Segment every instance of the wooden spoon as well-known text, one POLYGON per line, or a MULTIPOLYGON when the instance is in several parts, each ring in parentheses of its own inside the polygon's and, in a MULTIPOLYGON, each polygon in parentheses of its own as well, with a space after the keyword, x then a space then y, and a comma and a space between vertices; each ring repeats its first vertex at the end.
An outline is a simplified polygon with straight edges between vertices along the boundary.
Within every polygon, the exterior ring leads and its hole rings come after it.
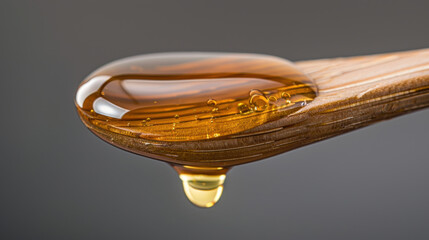
POLYGON ((314 80, 319 90, 319 94, 314 101, 298 111, 279 120, 265 124, 247 131, 232 135, 208 140, 181 142, 166 142, 154 141, 138 138, 126 138, 114 133, 101 130, 95 133, 104 139, 113 137, 117 140, 112 143, 120 147, 131 148, 143 155, 163 160, 172 163, 203 167, 228 167, 262 159, 278 154, 372 124, 381 120, 385 120, 429 106, 429 49, 355 57, 314 60, 297 62, 297 66, 314 80))

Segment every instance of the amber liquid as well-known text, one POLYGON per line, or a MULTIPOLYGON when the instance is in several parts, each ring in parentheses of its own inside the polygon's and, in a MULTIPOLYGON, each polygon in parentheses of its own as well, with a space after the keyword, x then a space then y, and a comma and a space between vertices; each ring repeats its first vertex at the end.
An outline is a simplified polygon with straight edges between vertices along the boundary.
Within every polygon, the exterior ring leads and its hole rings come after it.
POLYGON ((209 207, 217 201, 196 201, 194 195, 206 195, 205 199, 219 199, 226 171, 220 161, 218 166, 200 166, 196 152, 177 148, 181 142, 195 142, 213 139, 219 139, 234 135, 286 116, 309 104, 316 96, 316 88, 310 79, 293 66, 289 61, 272 56, 249 54, 203 53, 166 53, 145 55, 123 59, 104 66, 93 73, 81 84, 76 95, 76 106, 83 121, 91 130, 103 139, 115 145, 135 153, 174 163, 181 163, 182 167, 176 167, 184 184, 186 195, 198 206, 209 207))

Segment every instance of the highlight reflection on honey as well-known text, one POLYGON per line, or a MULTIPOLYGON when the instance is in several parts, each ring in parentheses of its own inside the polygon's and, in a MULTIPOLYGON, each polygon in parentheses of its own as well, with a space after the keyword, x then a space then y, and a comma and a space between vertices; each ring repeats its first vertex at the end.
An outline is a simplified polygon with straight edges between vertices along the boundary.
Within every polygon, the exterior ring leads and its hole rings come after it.
POLYGON ((316 88, 308 77, 295 68, 289 61, 272 56, 249 54, 206 53, 164 53, 138 56, 115 61, 95 71, 79 87, 75 100, 79 115, 88 128, 106 141, 131 152, 174 163, 191 163, 178 170, 187 197, 197 206, 210 207, 218 200, 222 192, 226 169, 220 164, 212 169, 191 169, 199 160, 193 152, 182 149, 178 152, 169 146, 183 142, 196 142, 231 136, 286 116, 298 110, 312 101, 316 96, 316 88), (152 146, 162 146, 162 151, 152 146))

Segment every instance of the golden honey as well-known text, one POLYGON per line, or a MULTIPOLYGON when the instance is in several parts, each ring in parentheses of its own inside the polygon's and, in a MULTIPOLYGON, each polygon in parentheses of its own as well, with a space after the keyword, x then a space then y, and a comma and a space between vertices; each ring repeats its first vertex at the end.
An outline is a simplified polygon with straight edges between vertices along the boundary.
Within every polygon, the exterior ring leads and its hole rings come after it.
POLYGON ((179 174, 179 176, 182 181, 184 191, 188 199, 195 205, 201 207, 212 207, 220 198, 222 194, 223 188, 223 184, 225 180, 226 176, 227 168, 219 167, 199 167, 183 165, 173 165, 173 167, 179 174))
POLYGON ((84 81, 77 92, 76 101, 81 116, 90 123, 106 130, 129 136, 161 141, 191 141, 215 138, 238 133, 276 119, 295 111, 315 98, 315 91, 307 77, 292 67, 290 63, 284 60, 269 56, 244 54, 182 53, 171 53, 169 54, 152 54, 120 60, 99 69, 84 81))
POLYGON ((149 54, 122 59, 103 66, 88 76, 81 84, 76 94, 75 102, 81 119, 98 136, 112 144, 135 153, 174 163, 184 184, 184 189, 189 199, 198 206, 210 207, 218 200, 222 191, 226 170, 225 165, 221 161, 224 155, 199 154, 197 151, 180 147, 183 142, 191 142, 208 141, 230 137, 256 127, 282 118, 306 106, 316 97, 317 89, 309 78, 297 69, 287 60, 267 55, 226 53, 196 53, 171 53, 149 54), (215 159, 219 164, 212 163, 208 166, 203 166, 208 160, 215 159), (177 166, 188 166, 179 171, 177 166), (191 167, 199 167, 197 172, 191 167))

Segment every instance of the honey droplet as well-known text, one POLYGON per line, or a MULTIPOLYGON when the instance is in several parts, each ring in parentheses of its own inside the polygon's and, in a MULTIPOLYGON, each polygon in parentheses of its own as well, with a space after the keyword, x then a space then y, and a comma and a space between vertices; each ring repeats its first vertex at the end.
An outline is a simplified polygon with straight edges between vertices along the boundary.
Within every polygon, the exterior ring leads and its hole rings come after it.
POLYGON ((172 165, 179 174, 179 176, 182 181, 184 192, 187 197, 194 205, 205 208, 212 207, 221 197, 226 176, 226 171, 229 170, 221 167, 202 167, 184 166, 172 165))
POLYGON ((183 183, 184 192, 190 201, 197 206, 202 207, 211 207, 219 200, 223 190, 223 186, 225 175, 199 175, 179 174, 180 177, 183 183))

